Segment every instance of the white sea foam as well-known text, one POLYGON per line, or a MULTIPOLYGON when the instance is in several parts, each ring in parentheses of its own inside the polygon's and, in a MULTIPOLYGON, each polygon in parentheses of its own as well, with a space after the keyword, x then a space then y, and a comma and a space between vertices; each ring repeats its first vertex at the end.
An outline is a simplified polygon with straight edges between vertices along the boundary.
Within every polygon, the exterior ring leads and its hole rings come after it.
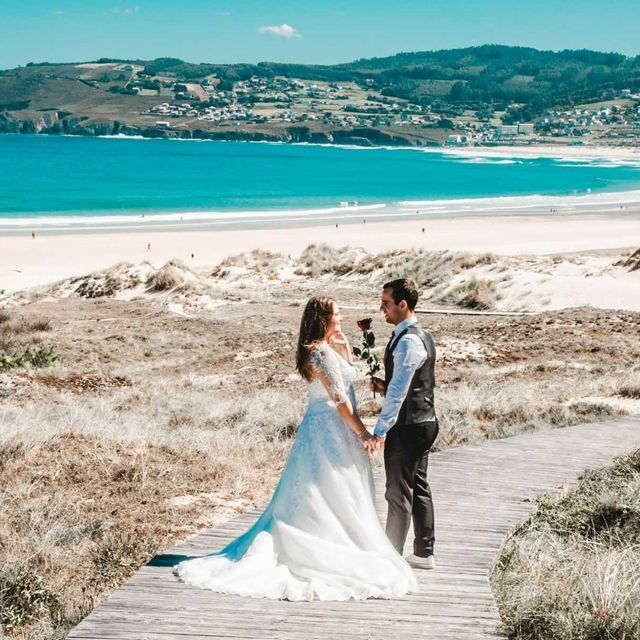
POLYGON ((135 140, 151 140, 154 138, 150 138, 140 135, 116 134, 107 134, 103 135, 99 135, 95 137, 105 139, 117 139, 124 140, 122 139, 135 140))
POLYGON ((631 191, 590 193, 558 196, 537 194, 524 196, 504 196, 484 198, 470 198, 427 200, 410 200, 398 202, 399 206, 416 208, 421 212, 427 208, 438 206, 444 207, 448 212, 467 211, 479 212, 486 211, 512 211, 524 209, 535 209, 562 208, 566 210, 603 208, 608 207, 640 206, 640 189, 631 191))
POLYGON ((522 164, 522 161, 517 160, 513 159, 501 158, 495 158, 479 156, 475 156, 461 159, 456 160, 461 163, 468 164, 488 164, 495 165, 518 164, 522 164))
MULTIPOLYGON (((617 166, 629 166, 640 167, 640 151, 632 148, 588 147, 578 146, 574 147, 560 146, 550 147, 542 145, 489 147, 436 147, 377 145, 363 146, 359 145, 312 142, 292 142, 285 140, 227 140, 171 137, 167 138, 156 138, 139 135, 117 134, 108 134, 95 137, 106 139, 154 140, 165 140, 179 142, 205 142, 236 144, 306 146, 362 151, 381 150, 399 152, 409 151, 465 158, 479 158, 468 162, 503 164, 519 163, 524 160, 549 159, 560 162, 601 166, 590 163, 599 161, 617 166)), ((65 137, 87 137, 81 135, 65 134, 65 137)))
POLYGON ((549 159, 560 162, 587 164, 594 162, 614 163, 619 166, 638 166, 640 162, 640 150, 633 148, 622 148, 579 146, 566 146, 525 145, 521 146, 483 147, 458 147, 416 148, 422 153, 435 153, 455 157, 465 157, 500 158, 528 160, 549 159))
POLYGON ((114 215, 78 216, 50 216, 22 218, 0 218, 0 230, 36 229, 65 230, 84 229, 93 231, 112 230, 141 230, 156 226, 187 229, 199 226, 214 227, 223 227, 271 223, 280 225, 287 223, 318 224, 343 221, 416 219, 416 217, 485 216, 547 213, 552 209, 558 214, 617 211, 640 208, 640 189, 635 191, 588 193, 561 196, 539 195, 419 200, 407 200, 387 203, 307 209, 244 211, 197 211, 114 215))
POLYGON ((0 228, 43 227, 64 227, 69 228, 82 226, 95 227, 107 225, 143 228, 158 223, 220 223, 227 224, 234 221, 271 220, 297 220, 330 218, 360 216, 364 213, 368 215, 373 211, 383 209, 388 205, 382 203, 366 205, 354 205, 314 209, 268 210, 258 211, 208 211, 160 213, 144 213, 113 215, 75 216, 39 216, 16 218, 0 218, 0 228))

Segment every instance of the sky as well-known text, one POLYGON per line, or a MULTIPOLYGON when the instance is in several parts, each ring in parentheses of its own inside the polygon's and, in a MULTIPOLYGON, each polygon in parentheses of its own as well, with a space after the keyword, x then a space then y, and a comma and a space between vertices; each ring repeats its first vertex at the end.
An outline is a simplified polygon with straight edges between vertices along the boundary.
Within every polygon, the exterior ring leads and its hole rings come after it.
POLYGON ((0 0, 0 68, 10 68, 33 61, 69 62, 94 60, 101 57, 143 60, 169 56, 192 62, 216 62, 220 63, 272 61, 329 64, 405 52, 464 47, 489 43, 527 46, 554 50, 583 48, 640 55, 640 0, 314 0, 16 0, 0 0))

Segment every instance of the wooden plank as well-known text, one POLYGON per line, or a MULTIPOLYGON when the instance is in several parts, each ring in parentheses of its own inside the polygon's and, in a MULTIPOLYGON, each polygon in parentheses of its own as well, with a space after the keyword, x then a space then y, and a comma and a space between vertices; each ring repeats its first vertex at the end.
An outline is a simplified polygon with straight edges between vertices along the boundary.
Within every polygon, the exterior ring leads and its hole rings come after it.
MULTIPOLYGON (((584 469, 608 463, 616 456, 640 447, 640 417, 629 417, 610 422, 575 426, 461 447, 432 454, 429 474, 435 501, 438 568, 433 571, 416 571, 420 592, 400 599, 335 602, 291 602, 244 598, 189 587, 178 581, 161 561, 182 555, 203 555, 218 550, 254 523, 261 511, 253 509, 216 528, 199 533, 157 558, 158 564, 143 567, 68 634, 71 640, 199 640, 221 638, 301 639, 386 640, 392 636, 401 640, 498 640, 499 615, 488 578, 507 535, 529 515, 535 495, 574 481, 584 469)), ((375 469, 376 507, 383 521, 385 514, 383 470, 375 469)))

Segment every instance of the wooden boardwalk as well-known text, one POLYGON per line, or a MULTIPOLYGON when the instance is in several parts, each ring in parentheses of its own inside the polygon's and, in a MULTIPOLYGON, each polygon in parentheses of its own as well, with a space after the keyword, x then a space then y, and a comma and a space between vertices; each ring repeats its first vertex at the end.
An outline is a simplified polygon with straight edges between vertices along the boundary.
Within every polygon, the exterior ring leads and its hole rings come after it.
MULTIPOLYGON (((489 575, 507 534, 530 513, 532 498, 544 491, 575 481, 582 469, 609 463, 615 456, 640 448, 640 415, 608 422, 577 426, 456 448, 432 455, 430 473, 436 511, 437 541, 436 554, 438 565, 436 571, 417 571, 421 593, 392 601, 307 602, 295 603, 223 595, 183 585, 170 572, 176 555, 202 555, 218 549, 248 527, 260 513, 256 510, 187 541, 144 567, 77 626, 68 637, 75 640, 180 640, 213 638, 312 639, 419 639, 458 640, 498 638, 499 617, 489 584, 489 575)), ((384 512, 382 473, 376 475, 379 512, 384 512)))

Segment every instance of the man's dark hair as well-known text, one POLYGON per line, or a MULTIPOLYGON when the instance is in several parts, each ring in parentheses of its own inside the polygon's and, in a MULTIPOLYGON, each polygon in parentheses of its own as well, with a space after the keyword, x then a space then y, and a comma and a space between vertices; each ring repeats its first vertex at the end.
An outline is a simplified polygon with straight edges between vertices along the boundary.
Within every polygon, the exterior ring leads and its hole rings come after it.
POLYGON ((382 289, 389 289, 396 305, 398 305, 402 300, 406 301, 408 308, 412 311, 414 310, 418 301, 419 295, 413 280, 402 278, 385 283, 382 289))

